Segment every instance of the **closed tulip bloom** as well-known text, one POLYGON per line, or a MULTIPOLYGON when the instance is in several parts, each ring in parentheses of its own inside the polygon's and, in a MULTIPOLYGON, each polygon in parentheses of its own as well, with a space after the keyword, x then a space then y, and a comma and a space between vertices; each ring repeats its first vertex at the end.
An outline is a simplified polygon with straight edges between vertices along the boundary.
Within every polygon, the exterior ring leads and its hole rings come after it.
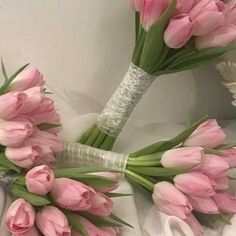
POLYGON ((200 50, 208 48, 217 47, 225 47, 236 39, 236 26, 234 25, 221 25, 213 31, 208 34, 201 36, 196 38, 195 42, 196 46, 197 49, 200 50))
POLYGON ((133 9, 137 12, 139 12, 140 11, 143 0, 129 0, 129 3, 132 9, 133 9))
POLYGON ((5 218, 5 222, 8 229, 11 233, 16 234, 21 234, 26 232, 32 228, 34 224, 35 220, 35 211, 33 207, 27 202, 23 199, 22 198, 18 198, 18 199, 14 201, 8 209, 5 218))
POLYGON ((68 226, 68 221, 65 215, 57 208, 53 206, 46 206, 41 210, 37 213, 36 220, 36 224, 37 226, 44 236, 70 236, 71 234, 71 230, 69 224, 68 226))
POLYGON ((166 44, 169 48, 180 48, 184 46, 190 39, 192 36, 193 31, 194 27, 194 22, 189 15, 185 14, 181 14, 183 15, 178 15, 171 19, 171 20, 164 34, 164 40, 166 44))
POLYGON ((203 148, 199 147, 185 147, 181 148, 178 148, 167 151, 164 153, 161 159, 161 164, 166 168, 186 169, 187 169, 199 166, 201 164, 203 155, 203 148))
POLYGON ((195 25, 193 33, 193 35, 197 36, 204 35, 210 32, 215 29, 223 23, 224 23, 225 19, 224 12, 224 3, 219 1, 213 0, 203 0, 196 4, 190 12, 189 15, 194 19, 195 25))
POLYGON ((162 14, 167 8, 169 6, 170 0, 143 0, 140 13, 140 22, 143 28, 147 31, 148 31, 153 24, 157 21, 162 14))
POLYGON ((216 185, 214 181, 206 175, 202 173, 198 172, 189 172, 191 173, 186 173, 177 175, 174 179, 175 186, 181 191, 185 193, 190 196, 194 196, 205 197, 214 196, 215 192, 216 185))
POLYGON ((177 0, 176 9, 175 11, 175 15, 177 15, 185 13, 187 13, 185 14, 189 13, 193 6, 194 6, 195 0, 177 0))
POLYGON ((19 233, 15 234, 12 234, 12 236, 41 236, 41 235, 37 229, 36 227, 33 227, 31 228, 27 231, 23 233, 17 234, 19 233))
POLYGON ((216 184, 216 189, 219 190, 225 190, 229 188, 229 178, 226 176, 222 176, 224 177, 216 178, 214 180, 216 184))
POLYGON ((21 92, 10 92, 0 96, 0 105, 1 103, 0 110, 0 118, 5 119, 11 119, 17 116, 20 112, 25 101, 27 97, 27 95, 21 92))
POLYGON ((223 151, 223 152, 226 156, 224 158, 228 163, 231 168, 232 168, 236 167, 236 148, 232 148, 224 150, 223 151))
POLYGON ((9 88, 10 91, 22 91, 36 86, 40 86, 44 85, 45 81, 44 82, 43 75, 36 69, 30 68, 23 71, 19 74, 17 76, 10 85, 9 88))
MULTIPOLYGON (((95 175, 107 178, 118 182, 120 179, 120 175, 116 173, 112 172, 95 172, 90 174, 95 175)), ((109 192, 114 190, 118 188, 119 186, 119 184, 117 183, 115 184, 109 185, 104 187, 98 188, 97 187, 96 191, 103 193, 109 192)))
POLYGON ((43 88, 38 86, 39 87, 33 87, 26 90, 24 92, 27 96, 27 97, 21 110, 21 114, 27 114, 35 110, 37 110, 41 103, 44 97, 43 88))
POLYGON ((112 212, 113 208, 113 203, 111 199, 105 195, 101 193, 96 193, 92 201, 91 206, 88 210, 88 212, 94 215, 102 216, 105 217, 109 216, 112 212))
POLYGON ((199 222, 192 213, 185 221, 191 228, 196 236, 202 236, 204 234, 204 230, 202 226, 199 222))
POLYGON ((18 118, 20 119, 17 119, 9 121, 0 120, 0 144, 6 146, 12 146, 10 147, 18 146, 22 145, 25 140, 30 136, 31 136, 34 130, 33 124, 27 119, 23 118, 18 118))
POLYGON ((198 211, 199 212, 206 214, 219 214, 219 210, 214 200, 210 197, 205 197, 189 196, 189 199, 192 206, 194 210, 198 211))
POLYGON ((49 192, 50 192, 53 186, 54 182, 54 174, 53 170, 46 165, 39 165, 28 171, 26 175, 26 186, 29 192, 39 195, 45 195, 49 192))
POLYGON ((226 19, 225 23, 228 24, 236 24, 236 3, 235 1, 231 1, 228 5, 227 3, 227 7, 225 15, 226 19))
POLYGON ((195 146, 209 147, 213 148, 218 146, 224 143, 225 138, 225 134, 222 129, 218 124, 216 120, 214 119, 209 119, 197 127, 197 128, 184 143, 184 146, 188 146, 197 147, 195 146))
POLYGON ((229 165, 225 159, 220 156, 212 154, 205 154, 203 160, 202 164, 199 169, 200 171, 205 173, 213 178, 218 178, 223 177, 227 175, 229 171, 229 165))
POLYGON ((169 215, 173 215, 182 218, 180 219, 185 219, 191 214, 192 208, 190 203, 187 197, 182 193, 172 184, 168 182, 162 181, 164 182, 160 182, 155 185, 154 190, 152 197, 155 204, 161 211, 169 215))
POLYGON ((85 211, 91 208, 94 199, 95 193, 93 189, 86 185, 75 180, 70 179, 66 178, 59 178, 54 180, 54 185, 51 191, 51 195, 54 200, 60 207, 74 211, 85 211))
POLYGON ((216 195, 212 197, 216 203, 216 204, 221 212, 227 214, 236 213, 236 198, 228 193, 224 192, 218 192, 220 193, 216 193, 216 195))
POLYGON ((14 164, 20 167, 27 169, 31 168, 38 160, 39 158, 39 152, 34 147, 30 146, 23 146, 19 147, 6 147, 5 154, 9 161, 10 161, 14 164))

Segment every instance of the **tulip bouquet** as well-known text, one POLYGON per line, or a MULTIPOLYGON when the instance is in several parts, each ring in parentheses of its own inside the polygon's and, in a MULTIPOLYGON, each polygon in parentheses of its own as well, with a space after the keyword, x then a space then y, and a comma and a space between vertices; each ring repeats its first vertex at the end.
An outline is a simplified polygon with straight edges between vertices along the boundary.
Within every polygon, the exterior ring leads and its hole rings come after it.
POLYGON ((119 87, 113 95, 100 115, 95 126, 82 135, 79 141, 80 143, 103 149, 110 150, 131 113, 142 96, 147 90, 157 76, 193 69, 217 57, 234 48, 230 43, 236 39, 236 21, 235 0, 228 3, 218 0, 130 0, 131 6, 136 12, 136 42, 130 67, 119 87))
POLYGON ((155 204, 160 210, 169 215, 174 215, 181 218, 189 224, 194 231, 196 235, 202 235, 203 231, 202 224, 212 227, 213 223, 217 221, 225 223, 229 223, 229 217, 232 213, 236 213, 236 197, 230 195, 229 186, 229 170, 236 167, 236 151, 235 144, 224 144, 226 135, 218 124, 216 120, 207 120, 204 118, 199 121, 187 127, 182 133, 171 139, 158 142, 144 148, 136 152, 127 155, 123 155, 100 150, 86 147, 83 152, 84 147, 79 144, 71 144, 64 152, 64 156, 59 156, 59 162, 65 158, 70 160, 68 164, 75 165, 81 162, 86 163, 86 155, 90 156, 90 161, 86 165, 96 165, 102 167, 107 167, 124 172, 126 178, 142 186, 153 194, 153 200, 155 204))
POLYGON ((115 173, 103 172, 99 169, 92 168, 81 168, 55 169, 56 161, 54 157, 56 153, 61 152, 64 148, 64 144, 58 133, 61 129, 60 117, 56 112, 54 104, 52 100, 46 96, 47 92, 42 88, 45 82, 41 73, 35 69, 25 69, 26 65, 22 67, 15 73, 11 76, 8 76, 4 65, 2 61, 2 70, 5 81, 0 90, 0 184, 16 199, 9 208, 6 214, 5 219, 7 229, 15 236, 36 236, 40 235, 51 236, 55 235, 59 236, 86 236, 93 235, 110 236, 117 235, 119 231, 118 227, 128 224, 112 214, 113 204, 111 197, 124 196, 121 194, 109 193, 118 187, 119 176, 115 173))

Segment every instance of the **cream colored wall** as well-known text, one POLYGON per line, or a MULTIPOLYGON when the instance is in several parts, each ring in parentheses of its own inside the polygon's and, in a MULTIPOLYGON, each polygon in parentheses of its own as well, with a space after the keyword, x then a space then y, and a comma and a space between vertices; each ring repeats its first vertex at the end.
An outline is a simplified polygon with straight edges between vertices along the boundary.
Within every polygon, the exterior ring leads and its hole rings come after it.
MULTIPOLYGON (((66 100, 73 104, 74 109, 79 113, 99 112, 118 85, 128 67, 134 42, 133 21, 133 13, 128 7, 127 0, 16 0, 0 0, 0 54, 4 59, 10 71, 12 71, 25 62, 31 62, 33 66, 39 67, 44 73, 50 86, 58 90, 66 100)), ((140 103, 131 117, 145 119, 152 121, 176 121, 181 122, 186 120, 189 112, 191 111, 198 116, 208 113, 213 116, 220 118, 231 118, 236 117, 236 111, 230 104, 230 96, 220 82, 218 75, 211 66, 206 66, 192 72, 185 72, 169 76, 163 76, 156 81, 140 103)))

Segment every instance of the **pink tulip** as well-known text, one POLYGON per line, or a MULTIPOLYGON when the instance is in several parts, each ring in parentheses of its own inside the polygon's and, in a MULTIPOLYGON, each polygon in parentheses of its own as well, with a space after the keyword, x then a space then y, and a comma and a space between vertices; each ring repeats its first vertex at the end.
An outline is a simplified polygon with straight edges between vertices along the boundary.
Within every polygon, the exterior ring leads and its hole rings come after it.
POLYGON ((57 208, 53 206, 46 206, 41 210, 37 213, 36 220, 36 222, 37 226, 44 236, 70 236, 71 234, 71 230, 69 224, 68 226, 68 221, 65 215, 57 208))
POLYGON ((1 145, 14 147, 15 146, 20 146, 28 137, 32 135, 34 129, 32 124, 28 119, 22 118, 18 118, 18 119, 7 121, 0 120, 0 141, 1 145))
POLYGON ((223 152, 226 156, 223 158, 230 164, 228 165, 232 168, 236 167, 236 148, 232 148, 224 150, 223 151, 223 152))
POLYGON ((153 24, 157 21, 162 14, 167 8, 169 6, 170 0, 143 0, 140 13, 140 22, 143 28, 147 31, 148 31, 153 24))
MULTIPOLYGON (((119 181, 120 179, 120 175, 116 173, 110 172, 95 172, 97 173, 92 173, 90 174, 95 175, 107 178, 115 181, 119 181)), ((107 186, 96 189, 96 191, 103 193, 109 192, 114 190, 118 188, 119 186, 118 182, 117 184, 114 184, 107 186)))
POLYGON ((36 162, 39 158, 39 154, 37 150, 31 146, 23 146, 19 147, 6 147, 5 154, 8 159, 9 160, 16 165, 20 167, 28 169, 32 167, 36 162))
POLYGON ((229 178, 227 176, 223 176, 225 177, 215 178, 214 180, 216 184, 216 189, 219 190, 225 190, 229 188, 229 178))
POLYGON ((23 199, 22 198, 18 198, 18 199, 14 201, 8 209, 5 218, 6 225, 9 231, 14 234, 21 234, 26 232, 32 228, 34 224, 35 218, 35 211, 33 207, 27 202, 23 199))
POLYGON ((236 2, 234 1, 232 1, 228 4, 227 5, 226 11, 225 15, 226 19, 225 23, 228 24, 236 24, 236 2))
POLYGON ((189 14, 194 20, 195 24, 193 35, 197 36, 204 35, 210 32, 215 29, 219 26, 225 21, 224 12, 224 5, 222 2, 214 0, 203 0, 196 4, 192 9, 189 14))
POLYGON ((195 211, 201 212, 205 214, 219 214, 219 210, 216 204, 212 198, 210 197, 203 197, 189 196, 189 199, 192 206, 195 211))
POLYGON ((214 196, 215 192, 216 185, 214 181, 206 175, 202 173, 198 172, 189 172, 191 173, 186 173, 177 175, 174 179, 175 186, 181 191, 185 193, 190 196, 194 196, 205 197, 214 196))
POLYGON ((176 8, 175 13, 175 15, 184 14, 182 13, 187 14, 188 14, 192 8, 195 2, 195 0, 177 0, 176 8))
POLYGON ((66 178, 57 178, 59 179, 55 179, 54 185, 52 191, 51 190, 51 195, 54 200, 60 207, 74 211, 84 211, 90 209, 94 200, 95 192, 93 189, 86 185, 75 180, 70 179, 66 178))
POLYGON ((27 231, 23 233, 17 234, 19 233, 15 234, 12 234, 12 236, 41 236, 41 235, 37 229, 36 227, 33 227, 31 228, 27 231))
POLYGON ((25 101, 27 97, 27 95, 21 92, 9 92, 0 96, 0 105, 1 103, 0 110, 0 118, 7 119, 11 119, 18 115, 23 106, 25 101))
POLYGON ((209 147, 213 148, 218 146, 224 143, 225 138, 225 134, 222 129, 218 124, 216 120, 214 119, 210 119, 201 124, 192 134, 184 143, 184 146, 191 146, 195 147, 198 146, 209 147))
POLYGON ((101 193, 96 193, 92 201, 91 206, 87 211, 92 214, 95 215, 101 216, 105 217, 110 215, 112 213, 113 207, 113 203, 111 199, 105 195, 101 193))
POLYGON ((102 228, 102 226, 100 229, 102 233, 101 235, 104 236, 115 236, 119 234, 119 228, 106 227, 102 228))
POLYGON ((155 185, 154 190, 152 197, 155 204, 160 210, 161 211, 169 215, 174 215, 181 218, 181 219, 185 219, 188 217, 192 210, 192 208, 189 201, 186 196, 182 193, 172 184, 168 182, 162 181, 164 182, 160 182, 155 185))
POLYGON ((200 165, 202 160, 203 154, 203 148, 199 147, 185 147, 183 148, 178 148, 167 151, 164 153, 161 159, 161 163, 165 168, 169 168, 186 169, 196 167, 200 165))
POLYGON ((45 81, 44 82, 43 76, 37 69, 29 68, 20 73, 13 81, 10 85, 9 88, 9 90, 14 91, 22 91, 36 86, 40 86, 44 85, 45 81))
POLYGON ((195 217, 195 216, 191 214, 185 221, 191 228, 195 234, 197 236, 202 236, 204 232, 204 230, 200 223, 198 221, 195 217))
POLYGON ((129 3, 132 9, 133 9, 137 12, 140 12, 141 7, 143 0, 129 0, 129 3))
POLYGON ((224 192, 220 193, 216 193, 216 195, 212 197, 216 203, 218 207, 221 212, 227 214, 236 213, 236 198, 232 196, 228 193, 224 192))
POLYGON ((196 46, 197 49, 200 50, 213 47, 225 47, 236 39, 236 26, 234 25, 221 25, 213 31, 208 34, 201 36, 196 38, 195 42, 196 46))
POLYGON ((54 181, 54 172, 46 165, 41 165, 36 167, 35 167, 29 171, 28 172, 26 175, 26 186, 29 192, 39 195, 45 195, 49 192, 50 192, 53 187, 54 181))
POLYGON ((54 111, 49 111, 51 112, 37 113, 33 113, 29 114, 30 118, 34 121, 34 123, 38 125, 39 124, 45 123, 52 124, 58 124, 59 126, 60 122, 60 118, 59 114, 54 111))
POLYGON ((27 145, 36 146, 49 146, 53 153, 54 152, 59 152, 63 151, 64 147, 64 144, 61 138, 54 134, 50 133, 46 131, 38 130, 39 129, 35 130, 34 135, 30 137, 27 141, 27 145))
MULTIPOLYGON (((101 228, 96 227, 96 226, 86 219, 82 217, 80 217, 80 223, 83 225, 87 232, 89 236, 105 236, 100 229, 101 228)), ((73 230, 72 232, 72 236, 80 236, 82 235, 77 232, 73 230)))
POLYGON ((190 39, 192 36, 193 31, 194 27, 194 22, 189 16, 185 14, 180 14, 182 15, 178 15, 171 19, 171 20, 164 34, 164 40, 166 44, 169 48, 180 48, 184 46, 190 39))
POLYGON ((205 154, 203 160, 202 164, 199 169, 202 172, 213 178, 218 178, 223 177, 227 175, 229 171, 229 165, 226 160, 225 160, 220 156, 219 156, 212 154, 205 154))
POLYGON ((33 87, 24 91, 24 92, 27 96, 27 97, 21 110, 21 114, 26 114, 31 112, 35 110, 40 106, 41 102, 42 101, 44 97, 43 88, 41 87, 33 87))

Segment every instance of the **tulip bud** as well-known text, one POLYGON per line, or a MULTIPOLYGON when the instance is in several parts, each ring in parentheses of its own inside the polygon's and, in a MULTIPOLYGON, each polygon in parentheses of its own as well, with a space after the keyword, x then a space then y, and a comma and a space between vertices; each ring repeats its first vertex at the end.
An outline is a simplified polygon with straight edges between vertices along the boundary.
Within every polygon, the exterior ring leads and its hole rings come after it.
POLYGON ((75 180, 70 179, 66 178, 57 178, 59 179, 55 179, 53 187, 51 191, 51 195, 53 199, 60 207, 74 211, 85 211, 91 208, 95 194, 94 190, 88 186, 75 180))
POLYGON ((45 195, 49 192, 50 192, 53 186, 54 182, 54 173, 52 169, 51 169, 46 165, 41 165, 36 167, 35 167, 29 171, 28 172, 26 175, 26 186, 29 192, 40 195, 45 195))
POLYGON ((181 191, 185 193, 190 196, 194 196, 205 197, 213 196, 215 193, 216 185, 214 181, 206 175, 202 173, 198 172, 192 172, 188 173, 180 174, 174 177, 174 182, 176 187, 181 191))
POLYGON ((224 143, 225 138, 225 134, 222 129, 218 124, 216 120, 214 119, 209 119, 197 127, 197 128, 184 143, 184 146, 191 146, 195 147, 198 146, 209 147, 213 148, 218 146, 224 143))
POLYGON ((232 168, 236 167, 236 148, 232 148, 228 149, 221 151, 226 155, 224 159, 228 162, 230 167, 232 168))
POLYGON ((140 12, 141 7, 143 0, 129 0, 129 3, 132 9, 133 9, 137 12, 140 12))
POLYGON ((188 14, 192 8, 195 2, 195 0, 177 0, 176 8, 175 13, 175 15, 184 14, 182 13, 187 14, 188 14))
POLYGON ((17 234, 19 233, 15 234, 12 234, 12 236, 41 236, 41 235, 37 229, 36 227, 33 227, 31 228, 27 231, 23 233, 17 234))
POLYGON ((153 24, 157 21, 162 14, 167 8, 169 6, 170 0, 143 0, 143 1, 140 13, 140 22, 143 28, 147 31, 148 31, 153 24))
POLYGON ((68 224, 68 221, 65 215, 57 208, 53 206, 46 206, 41 210, 37 213, 36 220, 36 222, 37 226, 44 236, 52 236, 52 232, 56 232, 55 233, 54 235, 61 236, 70 236, 71 234, 71 230, 68 224))
POLYGON ((18 198, 18 199, 14 201, 8 209, 5 218, 6 225, 9 231, 14 234, 19 234, 24 233, 31 229, 33 227, 35 219, 35 211, 33 207, 27 202, 23 199, 22 198, 18 198))
POLYGON ((182 193, 172 184, 168 182, 162 181, 164 182, 160 182, 155 185, 154 190, 152 197, 155 204, 161 211, 169 215, 174 215, 181 218, 181 219, 185 219, 188 217, 192 210, 192 208, 186 196, 182 193))
POLYGON ((221 192, 217 193, 216 194, 213 198, 221 212, 227 214, 236 213, 236 198, 229 194, 229 193, 224 192, 220 193, 221 192))
POLYGON ((204 232, 204 230, 202 226, 198 221, 192 213, 185 221, 191 228, 196 236, 202 236, 204 232))
POLYGON ((202 50, 207 48, 218 47, 225 47, 236 39, 236 26, 234 25, 221 25, 213 31, 205 35, 197 37, 195 41, 196 47, 198 50, 202 50))
POLYGON ((10 85, 9 88, 10 91, 22 91, 36 86, 40 86, 44 85, 45 82, 43 78, 43 75, 36 69, 35 69, 30 68, 23 71, 19 74, 17 76, 10 85))
POLYGON ((227 3, 227 7, 225 15, 226 19, 225 23, 228 24, 236 24, 236 3, 235 1, 231 1, 228 5, 227 3))
POLYGON ((199 147, 186 147, 182 148, 178 148, 167 151, 164 153, 161 159, 161 164, 166 168, 186 169, 196 167, 201 164, 202 159, 203 155, 203 148, 199 147))
POLYGON ((178 15, 171 19, 171 20, 164 34, 164 40, 166 44, 169 48, 180 48, 186 44, 192 36, 193 31, 194 27, 194 23, 192 19, 187 15, 185 14, 181 14, 183 15, 178 15))

